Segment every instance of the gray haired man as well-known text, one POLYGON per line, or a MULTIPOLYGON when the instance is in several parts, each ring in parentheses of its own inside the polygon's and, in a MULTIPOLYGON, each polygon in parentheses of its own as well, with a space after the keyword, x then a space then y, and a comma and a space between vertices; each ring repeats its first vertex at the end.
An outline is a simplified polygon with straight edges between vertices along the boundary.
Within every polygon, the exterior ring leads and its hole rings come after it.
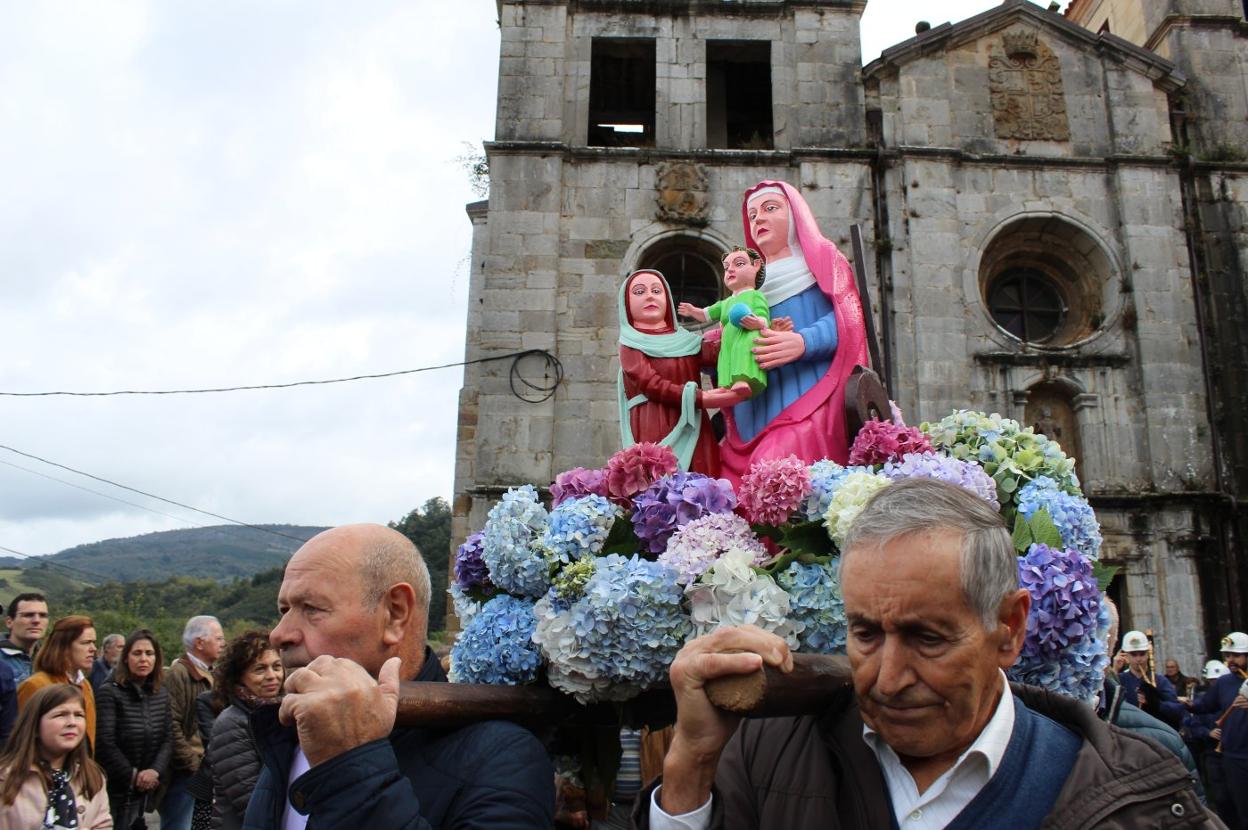
POLYGON ((125 637, 117 632, 106 636, 102 641, 100 647, 100 654, 94 662, 88 680, 97 696, 102 685, 111 674, 117 663, 124 645, 125 637))
POLYGON ((1181 764, 1161 748, 1102 723, 1086 704, 1033 688, 1008 684, 1003 671, 1016 661, 1026 632, 1031 596, 1018 586, 1016 555, 999 512, 967 490, 931 479, 911 479, 892 484, 869 501, 845 539, 841 564, 842 591, 849 628, 847 648, 854 689, 820 716, 741 721, 713 708, 703 690, 708 679, 754 671, 765 663, 788 671, 793 662, 783 639, 752 627, 722 629, 685 645, 670 670, 679 713, 660 784, 642 795, 634 817, 640 826, 666 830, 784 828, 1041 828, 1059 816, 1063 827, 1221 826, 1201 805, 1181 764))
POLYGON ((164 683, 169 690, 170 707, 173 723, 173 742, 172 781, 160 807, 161 830, 189 830, 195 801, 186 788, 187 782, 199 767, 204 751, 195 716, 195 700, 199 694, 212 688, 212 666, 222 653, 226 643, 220 622, 213 616, 202 615, 190 618, 185 625, 182 637, 185 653, 174 660, 164 677, 164 683))

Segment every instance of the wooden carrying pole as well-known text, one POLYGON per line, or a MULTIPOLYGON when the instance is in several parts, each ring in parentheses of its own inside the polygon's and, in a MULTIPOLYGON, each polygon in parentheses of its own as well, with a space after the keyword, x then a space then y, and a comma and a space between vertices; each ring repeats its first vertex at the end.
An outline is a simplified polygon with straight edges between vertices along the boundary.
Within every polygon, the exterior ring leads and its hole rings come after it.
MULTIPOLYGON (((579 708, 571 698, 546 687, 481 685, 426 682, 406 682, 401 685, 397 722, 402 726, 452 727, 483 720, 500 719, 535 726, 549 726, 575 715, 579 708)), ((769 667, 753 674, 720 679, 707 684, 707 694, 716 706, 746 717, 768 717, 816 714, 826 709, 832 699, 852 682, 846 657, 808 654, 793 654, 794 668, 788 674, 769 667)), ((671 711, 671 691, 664 689, 647 693, 644 708, 671 711)))

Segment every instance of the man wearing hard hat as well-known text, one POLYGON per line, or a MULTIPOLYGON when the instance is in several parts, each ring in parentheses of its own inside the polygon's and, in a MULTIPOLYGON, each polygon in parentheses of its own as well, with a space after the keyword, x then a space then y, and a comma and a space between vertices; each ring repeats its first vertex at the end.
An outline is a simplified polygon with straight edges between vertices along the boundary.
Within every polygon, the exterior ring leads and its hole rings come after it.
POLYGON ((1221 655, 1228 672, 1217 678, 1206 692, 1190 704, 1191 711, 1198 714, 1215 714, 1217 726, 1210 732, 1210 737, 1220 742, 1217 750, 1225 783, 1217 807, 1219 814, 1232 830, 1243 830, 1248 827, 1248 697, 1241 695, 1241 689, 1248 678, 1248 634, 1236 631, 1226 635, 1221 642, 1221 655))
POLYGON ((1146 633, 1134 629, 1123 636, 1122 649, 1128 665, 1119 675, 1125 699, 1177 730, 1181 726, 1185 711, 1173 686, 1164 674, 1157 674, 1154 667, 1150 666, 1151 646, 1146 633))

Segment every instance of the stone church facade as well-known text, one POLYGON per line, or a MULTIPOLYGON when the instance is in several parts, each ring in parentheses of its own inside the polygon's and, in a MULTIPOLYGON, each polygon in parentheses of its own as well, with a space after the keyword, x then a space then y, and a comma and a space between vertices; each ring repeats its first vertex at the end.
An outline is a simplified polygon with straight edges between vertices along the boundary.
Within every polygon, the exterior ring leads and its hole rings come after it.
POLYGON ((718 297, 718 255, 741 240, 740 195, 760 178, 784 179, 801 189, 826 235, 850 255, 849 227, 862 226, 874 311, 894 396, 912 424, 966 406, 1011 416, 1057 437, 1072 455, 1104 528, 1104 558, 1124 569, 1112 588, 1128 627, 1153 629, 1162 653, 1203 660, 1214 634, 1244 623, 1245 577, 1239 566, 1239 484, 1248 484, 1248 438, 1244 435, 1248 356, 1243 336, 1245 183, 1244 14, 1235 0, 1138 0, 1146 9, 1173 8, 1145 25, 1168 31, 1149 47, 1082 25, 1106 3, 1073 3, 1065 16, 1021 0, 1009 0, 969 20, 924 31, 863 67, 858 34, 863 0, 502 0, 499 96, 495 139, 488 144, 490 199, 467 208, 474 226, 466 360, 531 349, 553 353, 559 368, 537 356, 467 365, 461 390, 454 504, 456 541, 483 524, 486 511, 508 485, 546 482, 570 466, 599 466, 619 445, 615 392, 617 292, 623 276, 639 267, 659 268, 681 297, 704 304, 718 297), (1210 61, 1199 39, 1217 38, 1239 61, 1210 61))

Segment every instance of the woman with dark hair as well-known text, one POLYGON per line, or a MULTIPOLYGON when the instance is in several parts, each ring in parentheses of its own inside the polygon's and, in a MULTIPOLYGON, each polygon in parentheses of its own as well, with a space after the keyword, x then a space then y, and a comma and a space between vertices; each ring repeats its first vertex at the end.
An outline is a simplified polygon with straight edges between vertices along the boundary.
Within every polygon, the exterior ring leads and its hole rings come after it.
POLYGON ((236 830, 242 827, 244 813, 261 768, 261 759, 249 725, 249 714, 258 707, 278 704, 284 675, 280 657, 269 641, 269 632, 252 630, 231 641, 214 671, 214 690, 199 697, 200 713, 209 702, 203 699, 210 694, 215 699, 212 703, 221 710, 207 739, 204 763, 212 782, 212 830, 236 830))
POLYGON ((172 749, 172 722, 167 688, 162 687, 163 655, 155 635, 148 629, 138 629, 128 636, 113 672, 101 685, 97 698, 99 744, 95 755, 108 776, 108 793, 114 825, 121 830, 143 830, 146 826, 143 813, 154 809, 170 776, 172 749))
POLYGON ((92 620, 86 616, 74 615, 57 620, 34 661, 32 675, 19 686, 17 692, 19 708, 24 707, 37 691, 52 684, 69 684, 81 689, 86 720, 87 751, 92 753, 96 743, 96 710, 93 692, 86 679, 96 657, 96 633, 92 620))
POLYGON ((47 686, 31 694, 19 714, 13 731, 0 758, 0 830, 31 830, 35 828, 102 830, 113 827, 102 770, 91 758, 84 740, 86 735, 85 692, 81 687, 64 683, 47 686))

